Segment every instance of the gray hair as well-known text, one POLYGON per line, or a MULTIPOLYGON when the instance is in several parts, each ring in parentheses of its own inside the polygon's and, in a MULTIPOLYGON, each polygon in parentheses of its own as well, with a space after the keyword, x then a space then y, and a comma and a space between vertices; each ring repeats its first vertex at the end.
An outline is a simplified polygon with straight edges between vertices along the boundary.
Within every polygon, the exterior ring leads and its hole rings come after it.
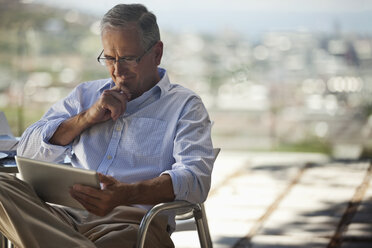
POLYGON ((131 25, 136 24, 142 38, 142 45, 144 49, 148 48, 152 45, 160 40, 160 36, 159 29, 157 24, 156 17, 153 13, 149 12, 145 6, 140 4, 118 4, 108 11, 103 17, 101 21, 101 34, 107 28, 125 28, 131 25))

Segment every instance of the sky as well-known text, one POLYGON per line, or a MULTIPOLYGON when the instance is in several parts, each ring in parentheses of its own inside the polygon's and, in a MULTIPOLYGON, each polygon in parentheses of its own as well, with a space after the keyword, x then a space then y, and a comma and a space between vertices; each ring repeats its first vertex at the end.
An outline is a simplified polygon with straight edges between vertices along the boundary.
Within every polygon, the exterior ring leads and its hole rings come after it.
MULTIPOLYGON (((324 32, 328 32, 333 29, 336 23, 346 32, 351 31, 355 32, 372 34, 372 1, 366 0, 257 0, 189 0, 185 1, 173 0, 143 0, 138 2, 142 3, 147 6, 149 10, 155 13, 161 28, 177 31, 187 31, 216 32, 227 29, 235 30, 239 32, 250 33, 256 33, 277 30, 283 31, 292 30, 307 30, 324 32)), ((85 12, 92 13, 100 17, 109 9, 116 4, 121 3, 131 3, 131 1, 108 0, 104 1, 80 0, 22 0, 25 2, 39 2, 57 6, 69 9, 77 9, 85 12)))

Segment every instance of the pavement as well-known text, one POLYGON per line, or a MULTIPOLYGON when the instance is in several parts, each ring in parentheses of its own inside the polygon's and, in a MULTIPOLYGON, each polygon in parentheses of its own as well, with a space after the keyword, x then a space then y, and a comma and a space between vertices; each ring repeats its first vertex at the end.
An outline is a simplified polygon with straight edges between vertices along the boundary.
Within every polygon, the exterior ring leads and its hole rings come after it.
MULTIPOLYGON (((238 248, 243 247, 258 248, 297 247, 357 248, 372 247, 372 187, 370 183, 372 176, 372 171, 369 161, 348 160, 336 161, 322 154, 292 153, 262 153, 226 151, 222 150, 215 164, 215 168, 212 177, 212 188, 205 204, 213 246, 217 248, 238 248)), ((189 248, 200 247, 196 231, 174 232, 172 238, 177 248, 189 248)))

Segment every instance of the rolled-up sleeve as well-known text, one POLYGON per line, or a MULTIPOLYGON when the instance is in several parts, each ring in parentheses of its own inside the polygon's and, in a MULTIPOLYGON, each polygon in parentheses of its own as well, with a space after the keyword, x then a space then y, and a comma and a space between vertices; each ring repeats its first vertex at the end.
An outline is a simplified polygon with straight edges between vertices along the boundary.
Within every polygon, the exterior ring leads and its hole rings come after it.
POLYGON ((49 140, 63 121, 77 114, 77 110, 74 99, 75 91, 73 91, 69 96, 53 105, 45 115, 39 121, 28 127, 22 135, 17 150, 17 155, 27 157, 34 159, 57 162, 63 162, 65 156, 71 154, 71 145, 61 146, 50 144, 49 140))
POLYGON ((177 129, 175 138, 173 155, 176 162, 172 165, 172 169, 164 172, 161 174, 169 174, 172 180, 174 193, 177 200, 184 200, 195 203, 204 202, 207 197, 211 184, 211 175, 214 161, 213 148, 211 137, 211 123, 206 109, 201 101, 199 97, 194 97, 186 104, 181 114, 177 125, 177 129))

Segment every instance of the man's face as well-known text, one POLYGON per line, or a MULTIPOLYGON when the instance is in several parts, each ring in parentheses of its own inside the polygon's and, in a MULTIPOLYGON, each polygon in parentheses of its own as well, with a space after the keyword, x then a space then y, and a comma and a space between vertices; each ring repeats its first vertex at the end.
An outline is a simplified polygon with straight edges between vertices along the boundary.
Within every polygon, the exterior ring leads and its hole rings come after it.
POLYGON ((117 59, 122 58, 137 58, 144 54, 144 55, 137 65, 133 66, 129 66, 124 62, 117 62, 113 65, 107 67, 116 86, 127 88, 131 94, 131 99, 136 98, 154 86, 160 79, 157 71, 157 67, 160 63, 162 54, 162 43, 159 42, 145 54, 144 53, 147 48, 142 47, 141 37, 139 32, 135 25, 127 28, 116 29, 106 28, 102 34, 102 42, 104 50, 103 56, 117 59))

